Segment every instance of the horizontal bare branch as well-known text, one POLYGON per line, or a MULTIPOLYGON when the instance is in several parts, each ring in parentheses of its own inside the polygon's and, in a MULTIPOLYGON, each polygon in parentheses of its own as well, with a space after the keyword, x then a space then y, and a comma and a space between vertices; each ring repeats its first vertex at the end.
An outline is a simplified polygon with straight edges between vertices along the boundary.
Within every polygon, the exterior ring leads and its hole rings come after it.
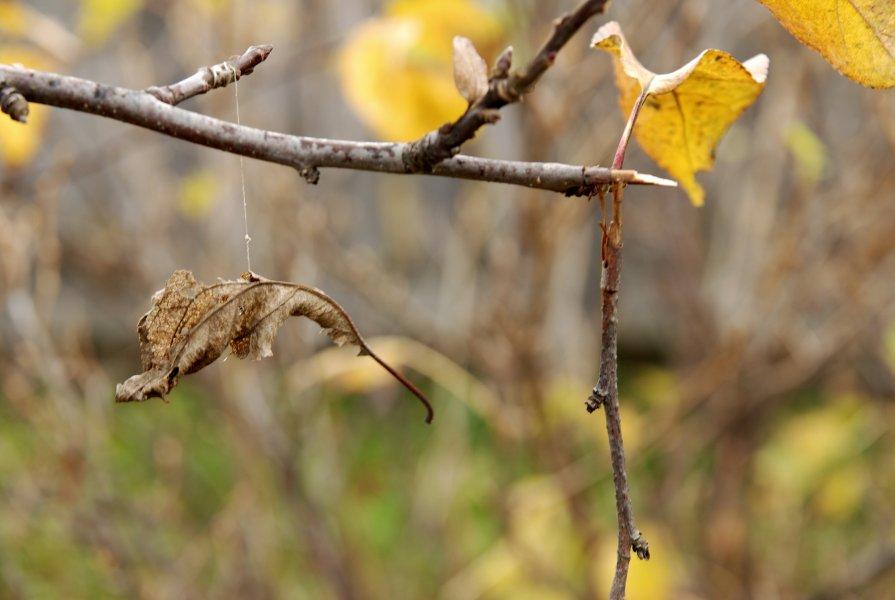
POLYGON ((145 90, 161 101, 173 106, 197 95, 203 94, 214 89, 224 87, 238 80, 243 76, 252 73, 255 67, 266 59, 274 48, 270 45, 252 45, 242 55, 233 57, 216 65, 203 67, 191 76, 176 83, 161 87, 153 86, 145 90))
MULTIPOLYGON (((424 173, 409 167, 404 156, 411 144, 346 141, 290 135, 243 126, 181 109, 162 102, 148 92, 110 86, 83 79, 0 64, 0 81, 13 87, 29 101, 98 115, 135 125, 190 142, 245 156, 297 168, 310 182, 315 182, 319 168, 337 168, 400 174, 424 173)), ((460 155, 436 165, 431 175, 520 185, 572 195, 589 196, 597 187, 614 182, 653 185, 675 186, 676 182, 631 171, 560 164, 495 160, 460 155)))

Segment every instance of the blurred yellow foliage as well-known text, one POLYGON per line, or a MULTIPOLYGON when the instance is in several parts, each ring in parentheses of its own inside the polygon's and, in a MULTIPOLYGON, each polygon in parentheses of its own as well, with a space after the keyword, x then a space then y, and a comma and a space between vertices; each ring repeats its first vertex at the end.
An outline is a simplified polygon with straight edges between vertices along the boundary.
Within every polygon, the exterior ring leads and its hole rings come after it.
POLYGON ((816 183, 821 177, 826 166, 828 153, 825 145, 807 125, 801 122, 795 122, 786 129, 785 138, 788 149, 795 159, 798 177, 803 181, 809 184, 816 183))
POLYGON ((101 44, 127 19, 140 9, 143 4, 143 0, 81 0, 81 8, 77 30, 82 39, 88 44, 96 46, 101 44))
MULTIPOLYGON (((417 341, 401 337, 382 336, 368 339, 368 343, 385 360, 396 368, 412 370, 426 377, 453 397, 461 401, 503 435, 513 438, 520 436, 526 427, 521 412, 514 407, 501 404, 493 392, 471 373, 439 352, 417 341)), ((322 383, 327 383, 343 393, 367 394, 383 387, 394 385, 394 380, 371 360, 352 360, 346 355, 355 353, 351 349, 330 347, 322 350, 309 359, 296 365, 289 376, 295 389, 300 390, 322 383)))
MULTIPOLYGON (((544 404, 544 412, 549 424, 554 427, 564 427, 581 435, 580 440, 587 444, 605 444, 606 434, 602 421, 602 415, 596 423, 593 418, 587 418, 584 402, 594 383, 568 378, 560 377, 550 381, 544 404)), ((644 420, 642 415, 626 401, 624 392, 620 400, 621 419, 624 425, 624 437, 625 447, 630 456, 635 456, 644 439, 644 420)), ((634 381, 641 379, 638 373, 634 381)))
POLYGON ((593 46, 613 54, 616 80, 620 93, 620 106, 625 117, 629 116, 642 89, 649 87, 650 94, 643 106, 633 132, 644 151, 676 179, 687 193, 695 206, 704 204, 704 191, 695 178, 696 171, 709 170, 714 164, 714 148, 729 127, 757 98, 763 89, 768 66, 768 58, 761 54, 741 63, 728 53, 718 50, 707 50, 676 71, 665 74, 656 74, 643 67, 635 57, 617 23, 611 22, 600 28, 593 40, 593 46))
POLYGON ((20 3, 9 0, 4 1, 0 1, 0 32, 10 36, 20 36, 24 35, 27 21, 27 15, 20 3))
POLYGON ((534 574, 551 574, 562 580, 574 580, 574 569, 584 557, 584 551, 574 531, 564 492, 553 477, 536 475, 519 479, 507 493, 507 508, 509 515, 509 533, 494 543, 491 548, 445 586, 441 595, 445 599, 461 599, 486 598, 491 599, 528 598, 573 599, 567 588, 556 589, 539 583, 534 574))
POLYGON ((842 397, 804 414, 794 416, 784 423, 759 453, 756 470, 756 480, 765 489, 774 490, 774 494, 762 495, 763 500, 782 510, 801 505, 809 499, 822 517, 840 519, 851 515, 860 505, 869 484, 869 477, 860 461, 860 454, 875 437, 873 424, 877 421, 868 403, 859 398, 842 397))
MULTIPOLYGON (((26 124, 19 123, 12 120, 6 115, 0 115, 0 158, 5 165, 12 168, 24 166, 32 160, 39 147, 49 114, 48 107, 34 103, 29 103, 29 116, 26 124)), ((50 70, 50 61, 43 55, 25 47, 15 46, 0 46, 0 63, 7 64, 13 64, 20 63, 26 67, 41 70, 50 70)))
POLYGON ((867 465, 852 458, 852 462, 842 466, 823 479, 813 502, 815 508, 821 517, 829 521, 843 521, 852 516, 862 503, 871 481, 870 469, 867 465))
POLYGON ((501 28, 497 18, 472 0, 399 0, 390 5, 383 16, 366 21, 353 31, 339 58, 339 75, 346 98, 359 117, 381 137, 388 140, 410 140, 457 117, 465 110, 466 103, 454 87, 451 56, 453 35, 462 35, 471 39, 482 54, 487 56, 498 40, 501 28))
MULTIPOLYGON (((656 556, 647 562, 640 560, 634 555, 630 563, 626 594, 627 600, 659 600, 678 597, 675 593, 678 583, 677 579, 681 566, 678 558, 680 554, 673 546, 669 535, 659 524, 648 521, 638 523, 639 528, 645 533, 656 556)), ((617 551, 617 540, 614 532, 609 531, 604 536, 600 545, 599 558, 594 564, 593 576, 597 590, 609 590, 615 570, 617 551)))
POLYGON ((573 564, 580 550, 577 546, 578 539, 572 529, 572 523, 564 493, 552 476, 532 476, 515 483, 509 492, 507 502, 510 514, 509 524, 511 538, 522 556, 539 568, 548 572, 564 572, 568 565, 573 564))
POLYGON ((178 201, 178 206, 181 212, 189 217, 196 218, 202 217, 208 214, 212 208, 219 190, 219 185, 214 173, 209 170, 200 170, 192 173, 181 180, 178 201))
POLYGON ((198 9, 210 15, 215 15, 219 13, 230 4, 230 0, 192 0, 193 5, 198 9))
POLYGON ((885 0, 759 0, 768 8, 790 33, 803 43, 817 50, 840 72, 865 86, 879 88, 895 87, 895 1, 885 0))

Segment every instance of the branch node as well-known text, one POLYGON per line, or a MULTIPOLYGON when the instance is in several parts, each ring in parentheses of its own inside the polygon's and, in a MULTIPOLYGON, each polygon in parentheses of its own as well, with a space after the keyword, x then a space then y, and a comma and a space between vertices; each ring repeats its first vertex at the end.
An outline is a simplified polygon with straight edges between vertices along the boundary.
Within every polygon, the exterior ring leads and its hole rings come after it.
POLYGON ((638 530, 632 537, 632 548, 640 560, 649 560, 650 558, 649 544, 638 530))
POLYGON ((317 185, 319 181, 320 177, 320 173, 319 169, 315 166, 311 165, 312 166, 305 166, 298 169, 299 174, 306 180, 306 182, 312 185, 317 185))
POLYGON ((8 85, 0 84, 0 109, 4 113, 8 114, 12 120, 22 123, 26 123, 30 111, 28 103, 24 96, 13 87, 8 85))
POLYGON ((514 51, 513 46, 509 46, 503 50, 496 60, 491 72, 491 80, 499 80, 506 79, 512 66, 513 53, 514 51))

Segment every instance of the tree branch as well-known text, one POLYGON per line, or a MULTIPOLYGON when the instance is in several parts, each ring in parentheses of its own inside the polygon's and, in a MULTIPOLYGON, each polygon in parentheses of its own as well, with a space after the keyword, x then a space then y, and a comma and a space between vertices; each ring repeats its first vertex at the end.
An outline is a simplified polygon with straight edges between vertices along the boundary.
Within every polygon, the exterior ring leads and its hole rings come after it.
POLYGON ((509 73, 512 59, 512 47, 507 48, 498 59, 490 78, 488 92, 480 99, 469 106, 464 114, 455 122, 446 124, 411 143, 403 157, 409 168, 415 172, 431 172, 435 165, 457 154, 462 144, 474 137, 478 129, 486 124, 496 122, 499 118, 498 110, 504 106, 518 101, 535 86, 539 79, 554 62, 558 52, 581 27, 592 17, 603 12, 609 0, 586 0, 572 11, 555 20, 553 32, 533 59, 523 68, 509 73))
MULTIPOLYGON (((617 311, 620 280, 622 240, 622 227, 621 208, 624 184, 613 184, 612 220, 608 222, 604 190, 599 190, 601 214, 601 253, 602 263, 601 284, 602 306, 600 367, 598 381, 585 403, 587 411, 591 413, 603 405, 610 452, 618 521, 618 539, 616 568, 610 593, 610 600, 624 600, 632 548, 640 559, 648 560, 650 556, 649 545, 636 526, 629 494, 620 416, 617 361, 618 321, 617 311)), ((613 168, 620 168, 623 163, 626 149, 638 115, 648 93, 648 84, 638 97, 628 119, 613 160, 613 168)))
POLYGON ((211 66, 202 67, 193 75, 176 83, 162 87, 151 86, 145 90, 166 104, 174 106, 185 100, 207 92, 213 89, 220 88, 239 80, 242 76, 251 74, 256 66, 265 60, 273 49, 273 45, 252 45, 242 55, 233 57, 221 63, 211 66))
MULTIPOLYGON (((132 124, 186 141, 261 160, 295 167, 309 182, 316 183, 319 168, 339 168, 399 174, 424 173, 409 166, 405 157, 411 144, 346 141, 290 135, 242 126, 178 108, 162 102, 149 92, 109 86, 83 79, 0 64, 0 83, 13 88, 29 101, 85 112, 132 124)), ((497 160, 458 155, 425 172, 438 176, 521 185, 570 195, 589 196, 599 187, 615 182, 652 185, 676 186, 676 182, 633 171, 559 164, 497 160)))

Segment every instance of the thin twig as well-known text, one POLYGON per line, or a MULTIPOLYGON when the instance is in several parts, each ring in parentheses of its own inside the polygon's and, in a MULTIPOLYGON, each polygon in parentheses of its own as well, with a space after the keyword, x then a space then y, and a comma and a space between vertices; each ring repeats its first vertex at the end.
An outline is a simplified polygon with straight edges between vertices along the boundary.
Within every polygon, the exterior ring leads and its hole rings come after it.
POLYGON ((273 45, 252 45, 243 54, 212 66, 201 67, 193 75, 173 84, 161 87, 153 86, 145 90, 166 104, 174 106, 197 95, 204 94, 214 89, 223 87, 238 80, 243 76, 252 73, 255 67, 266 59, 273 49, 273 45))
MULTIPOLYGON (((318 168, 338 168, 399 174, 420 174, 424 172, 409 167, 403 157, 411 144, 346 141, 290 135, 243 126, 181 109, 164 103, 145 91, 114 87, 83 79, 0 64, 0 80, 13 87, 29 101, 90 113, 132 124, 190 142, 265 161, 294 167, 310 182, 315 183, 319 175, 318 168)), ((437 176, 486 181, 519 185, 572 195, 588 196, 599 186, 614 182, 634 184, 676 186, 675 182, 630 170, 616 171, 601 167, 590 167, 562 164, 496 160, 459 155, 436 166, 430 173, 437 176)))
POLYGON ((470 105, 464 114, 455 122, 446 124, 413 142, 404 154, 404 159, 414 171, 429 172, 438 164, 457 154, 462 144, 473 138, 482 125, 496 122, 499 118, 499 108, 518 101, 533 88, 544 73, 555 61, 557 54, 581 27, 592 17, 602 12, 610 0, 586 0, 572 11, 555 20, 552 33, 532 60, 523 68, 510 72, 512 48, 508 48, 498 59, 489 81, 489 90, 482 98, 470 105))
MULTIPOLYGON (((636 527, 628 487, 618 394, 618 355, 617 351, 618 331, 618 294, 620 282, 622 239, 622 218, 621 213, 624 184, 613 184, 612 221, 607 220, 604 192, 600 192, 601 221, 601 252, 602 262, 601 285, 602 304, 600 369, 598 381, 585 403, 588 412, 593 412, 602 405, 604 407, 606 427, 609 443, 618 521, 618 538, 616 567, 610 594, 610 600, 624 600, 632 548, 640 559, 650 559, 649 544, 636 527)), ((614 168, 620 168, 624 161, 625 152, 638 114, 648 94, 646 86, 636 101, 618 145, 613 162, 614 168)))

